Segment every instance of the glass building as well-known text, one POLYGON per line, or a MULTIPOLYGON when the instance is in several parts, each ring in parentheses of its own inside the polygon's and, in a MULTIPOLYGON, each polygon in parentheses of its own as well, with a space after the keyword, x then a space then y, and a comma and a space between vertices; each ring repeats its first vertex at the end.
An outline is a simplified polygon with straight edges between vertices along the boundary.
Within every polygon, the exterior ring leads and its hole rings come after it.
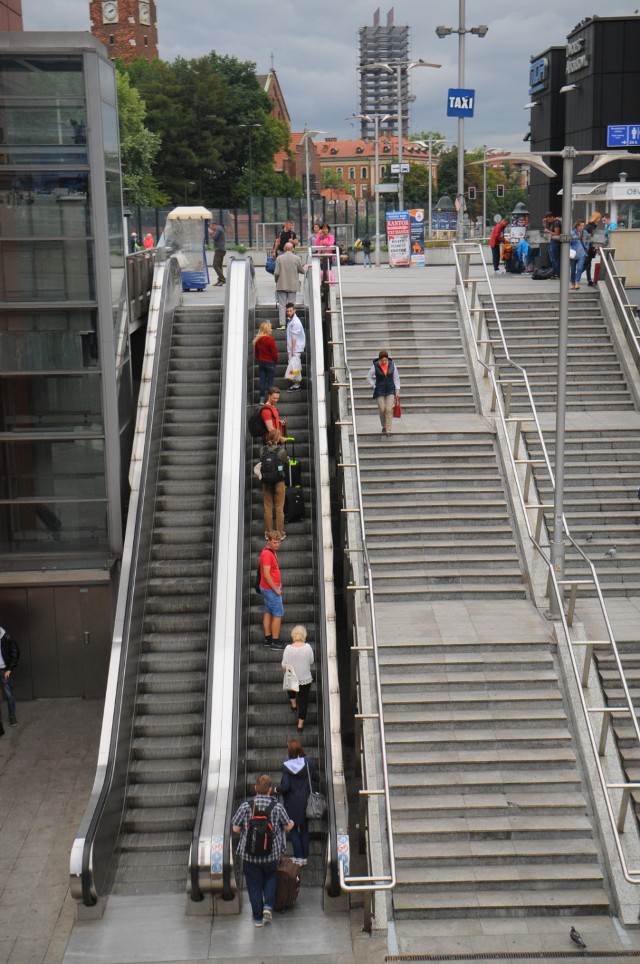
MULTIPOLYGON (((108 583, 122 549, 123 511, 133 415, 115 71, 104 47, 88 33, 0 33, 0 608, 4 624, 21 622, 28 636, 31 603, 16 592, 48 583, 47 573, 57 572, 57 585, 108 583), (11 605, 5 595, 11 583, 11 605)), ((112 585, 100 606, 110 626, 112 585)))

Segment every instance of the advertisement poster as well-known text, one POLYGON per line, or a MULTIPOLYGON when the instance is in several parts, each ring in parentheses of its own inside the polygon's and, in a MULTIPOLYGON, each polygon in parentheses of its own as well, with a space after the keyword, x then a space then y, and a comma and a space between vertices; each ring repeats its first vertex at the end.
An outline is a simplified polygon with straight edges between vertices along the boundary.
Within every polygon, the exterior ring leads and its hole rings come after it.
POLYGON ((411 267, 425 267, 425 214, 423 209, 412 209, 409 211, 410 221, 411 267))
POLYGON ((388 242, 389 267, 410 266, 410 215, 408 211, 386 212, 386 230, 388 242))

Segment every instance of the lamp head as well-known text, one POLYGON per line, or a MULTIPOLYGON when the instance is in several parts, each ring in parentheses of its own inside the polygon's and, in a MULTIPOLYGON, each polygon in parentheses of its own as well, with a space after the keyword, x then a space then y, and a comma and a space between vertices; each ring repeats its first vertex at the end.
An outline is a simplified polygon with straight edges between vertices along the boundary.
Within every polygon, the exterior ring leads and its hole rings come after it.
POLYGON ((476 27, 471 28, 471 33, 476 35, 482 38, 488 33, 489 27, 483 24, 476 27))
POLYGON ((454 28, 446 27, 441 25, 437 26, 435 31, 438 37, 441 39, 452 34, 454 28))

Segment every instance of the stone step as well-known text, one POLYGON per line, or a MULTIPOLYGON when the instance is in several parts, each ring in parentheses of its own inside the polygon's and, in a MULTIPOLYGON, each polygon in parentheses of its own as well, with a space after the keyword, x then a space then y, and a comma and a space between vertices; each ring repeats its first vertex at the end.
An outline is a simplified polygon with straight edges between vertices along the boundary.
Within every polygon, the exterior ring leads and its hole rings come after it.
POLYGON ((602 888, 576 889, 570 886, 565 888, 487 892, 468 891, 436 894, 404 890, 393 897, 394 912, 397 919, 430 919, 499 917, 566 916, 609 914, 609 902, 602 888))
POLYGON ((537 840, 528 838, 504 839, 487 838, 470 841, 458 840, 448 840, 440 842, 422 841, 396 841, 395 851, 397 859, 402 862, 403 872, 413 865, 427 869, 435 868, 440 869, 461 864, 468 868, 482 864, 488 867, 500 865, 523 865, 530 867, 546 864, 574 867, 578 864, 590 864, 597 861, 598 852, 595 843, 590 838, 551 839, 545 838, 537 840))
POLYGON ((539 791, 553 796, 559 793, 576 792, 581 788, 580 776, 572 761, 567 765, 551 768, 543 767, 510 767, 506 761, 504 766, 500 762, 494 767, 473 768, 472 764, 454 769, 402 770, 389 773, 389 781, 394 801, 398 795, 434 794, 470 792, 474 793, 527 793, 539 791))
POLYGON ((413 892, 419 890, 422 894, 447 892, 454 894, 461 891, 494 892, 498 894, 506 890, 519 891, 565 889, 569 890, 572 886, 579 890, 601 886, 604 878, 597 864, 569 863, 552 866, 548 864, 524 864, 520 866, 507 865, 439 867, 426 869, 413 867, 405 867, 400 861, 397 871, 397 882, 393 897, 406 891, 413 892))
POLYGON ((533 815, 548 815, 551 819, 558 814, 584 814, 586 809, 584 796, 579 792, 572 793, 560 792, 551 794, 534 792, 474 794, 461 790, 457 793, 447 794, 436 794, 392 795, 391 805, 394 818, 420 817, 441 819, 449 817, 456 818, 490 816, 505 817, 515 814, 522 816, 533 815))

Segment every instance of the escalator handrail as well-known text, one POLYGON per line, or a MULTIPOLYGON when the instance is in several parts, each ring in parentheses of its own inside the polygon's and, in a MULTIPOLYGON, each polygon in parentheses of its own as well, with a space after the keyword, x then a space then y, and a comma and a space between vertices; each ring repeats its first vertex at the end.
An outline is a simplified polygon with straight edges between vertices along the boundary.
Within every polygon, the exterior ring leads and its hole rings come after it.
MULTIPOLYGON (((159 374, 164 350, 167 354, 172 326, 164 324, 165 309, 180 302, 182 298, 181 273, 177 262, 174 258, 158 266, 155 285, 160 292, 158 306, 158 331, 155 339, 153 372, 151 381, 149 410, 139 486, 132 491, 128 514, 118 592, 97 765, 93 788, 72 847, 70 862, 70 881, 72 896, 88 906, 94 905, 101 894, 97 874, 96 860, 94 850, 95 841, 113 784, 117 761, 132 616, 135 600, 136 577, 143 532, 142 520, 145 503, 152 440, 159 374)), ((164 396, 160 401, 164 408, 164 396)))
POLYGON ((305 299, 308 307, 310 352, 308 366, 310 374, 307 384, 314 389, 310 394, 312 431, 311 448, 314 454, 316 538, 318 635, 316 645, 321 651, 323 744, 328 833, 327 861, 328 865, 327 890, 329 896, 336 897, 340 892, 338 841, 338 820, 345 821, 341 831, 347 834, 344 774, 339 740, 334 752, 332 737, 334 731, 340 731, 340 719, 333 719, 331 694, 338 689, 336 657, 336 620, 333 587, 333 552, 330 560, 326 559, 325 547, 331 544, 331 520, 323 505, 323 493, 328 492, 329 479, 327 437, 327 409, 325 393, 324 349, 320 295, 320 271, 317 259, 312 262, 305 279, 305 299), (340 780, 342 806, 338 817, 335 783, 340 780), (331 573, 328 589, 324 574, 328 565, 331 573))
POLYGON ((189 888, 192 900, 199 901, 205 894, 221 890, 224 900, 233 898, 232 869, 229 810, 233 805, 237 759, 237 694, 240 669, 240 639, 242 624, 237 621, 238 601, 242 599, 244 564, 244 494, 245 470, 244 431, 245 415, 247 320, 250 306, 256 299, 254 267, 250 258, 230 261, 227 272, 220 408, 215 524, 216 537, 212 585, 212 616, 210 631, 207 689, 203 741, 202 780, 189 860, 189 888), (219 870, 214 881, 214 863, 219 870))

